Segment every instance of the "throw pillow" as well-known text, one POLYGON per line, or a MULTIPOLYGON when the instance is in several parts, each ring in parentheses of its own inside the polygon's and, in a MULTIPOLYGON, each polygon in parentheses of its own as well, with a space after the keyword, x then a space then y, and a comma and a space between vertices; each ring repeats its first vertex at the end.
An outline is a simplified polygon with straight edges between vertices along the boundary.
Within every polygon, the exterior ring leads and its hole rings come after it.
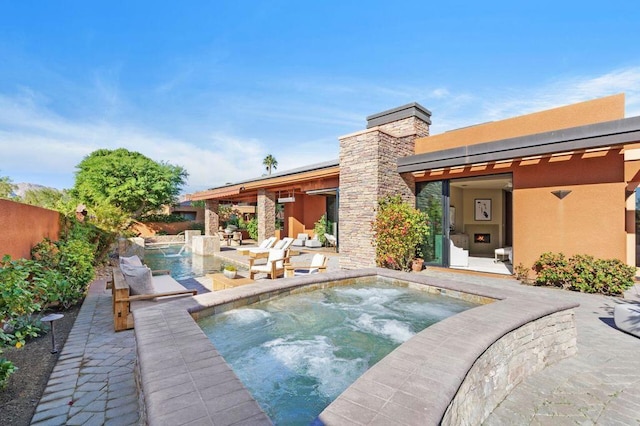
POLYGON ((143 266, 141 259, 136 255, 132 255, 134 256, 126 257, 120 257, 120 262, 121 264, 125 264, 133 266, 143 266))
POLYGON ((151 270, 145 266, 133 266, 125 264, 121 264, 121 270, 125 279, 130 288, 130 292, 132 295, 153 294, 155 290, 153 283, 151 270))

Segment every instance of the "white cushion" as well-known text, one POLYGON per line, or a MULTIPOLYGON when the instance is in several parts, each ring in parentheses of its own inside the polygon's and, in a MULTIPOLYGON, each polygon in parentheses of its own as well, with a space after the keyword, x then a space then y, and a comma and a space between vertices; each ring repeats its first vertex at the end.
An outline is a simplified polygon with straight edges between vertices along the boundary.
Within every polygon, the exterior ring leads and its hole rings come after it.
POLYGON ((276 260, 276 269, 280 269, 284 267, 284 259, 285 250, 283 249, 272 249, 269 251, 269 255, 267 260, 267 264, 268 265, 270 270, 272 261, 276 260))
POLYGON ((311 266, 313 268, 317 268, 322 267, 325 261, 325 256, 321 254, 318 253, 313 256, 310 267, 311 266))
POLYGON ((135 266, 123 264, 120 267, 126 282, 130 288, 130 294, 135 295, 152 294, 155 292, 155 288, 153 284, 151 270, 145 266, 135 266))
POLYGON ((262 249, 270 247, 270 244, 271 246, 273 240, 275 240, 275 237, 269 237, 262 241, 262 243, 257 247, 262 249))
POLYGON ((177 291, 184 291, 187 289, 183 286, 168 274, 158 275, 152 277, 153 284, 155 289, 155 293, 161 293, 177 291))
POLYGON ((308 247, 313 248, 317 248, 322 247, 322 243, 317 239, 317 236, 313 239, 305 241, 305 246, 308 247))

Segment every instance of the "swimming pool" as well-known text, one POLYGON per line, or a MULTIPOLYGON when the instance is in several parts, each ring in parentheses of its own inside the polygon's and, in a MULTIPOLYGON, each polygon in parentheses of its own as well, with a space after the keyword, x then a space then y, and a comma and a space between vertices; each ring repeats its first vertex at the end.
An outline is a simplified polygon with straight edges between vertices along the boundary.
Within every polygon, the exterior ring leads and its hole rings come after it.
POLYGON ((478 305, 462 300, 429 293, 412 288, 395 286, 383 280, 374 283, 332 287, 273 299, 201 319, 199 325, 263 409, 276 424, 309 424, 330 403, 363 373, 398 346, 425 328, 443 319, 478 305))
POLYGON ((219 258, 214 256, 206 256, 194 254, 190 249, 186 249, 184 245, 167 245, 145 249, 145 254, 144 263, 153 270, 166 269, 171 270, 171 275, 174 279, 179 280, 201 276, 221 270, 224 262, 219 258))

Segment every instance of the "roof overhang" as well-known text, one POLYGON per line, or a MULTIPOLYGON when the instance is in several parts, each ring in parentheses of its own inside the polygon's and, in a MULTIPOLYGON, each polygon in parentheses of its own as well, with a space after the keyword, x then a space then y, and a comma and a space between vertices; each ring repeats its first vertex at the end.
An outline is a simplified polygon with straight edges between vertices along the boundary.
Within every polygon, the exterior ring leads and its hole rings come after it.
POLYGON ((320 163, 259 178, 236 183, 229 185, 195 193, 188 195, 188 199, 193 200, 248 200, 257 198, 257 190, 263 189, 274 192, 279 191, 291 191, 296 190, 304 192, 304 191, 324 188, 323 183, 328 183, 339 178, 339 164, 337 160, 320 163))
POLYGON ((576 127, 532 135, 489 142, 404 157, 398 160, 398 172, 402 173, 456 167, 468 166, 477 164, 525 158, 558 153, 624 145, 624 144, 640 141, 640 116, 576 127))

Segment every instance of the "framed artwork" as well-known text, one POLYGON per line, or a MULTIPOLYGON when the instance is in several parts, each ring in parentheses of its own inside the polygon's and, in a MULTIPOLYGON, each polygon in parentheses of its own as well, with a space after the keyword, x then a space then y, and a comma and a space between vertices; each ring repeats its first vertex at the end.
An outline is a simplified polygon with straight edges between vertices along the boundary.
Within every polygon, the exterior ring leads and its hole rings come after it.
POLYGON ((491 207, 492 199, 475 199, 474 219, 477 221, 490 221, 492 218, 491 207))

